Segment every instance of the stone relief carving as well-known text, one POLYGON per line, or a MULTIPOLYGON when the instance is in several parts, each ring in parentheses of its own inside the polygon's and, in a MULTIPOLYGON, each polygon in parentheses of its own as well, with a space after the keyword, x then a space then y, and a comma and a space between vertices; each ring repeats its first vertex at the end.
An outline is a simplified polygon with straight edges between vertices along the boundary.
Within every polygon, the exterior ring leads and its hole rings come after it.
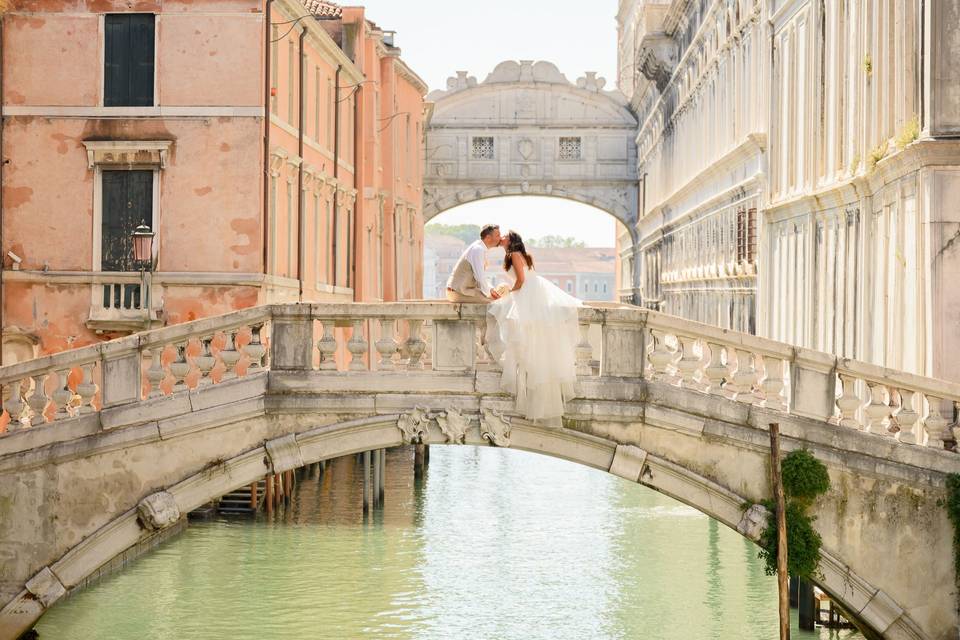
POLYGON ((763 505, 755 504, 746 509, 737 527, 737 531, 749 538, 753 540, 758 540, 768 524, 770 512, 763 505))
POLYGON ((524 160, 528 160, 532 157, 534 150, 534 142, 529 138, 525 137, 517 141, 517 150, 519 154, 524 160))
POLYGON ((510 419, 495 411, 483 409, 480 419, 480 436, 492 444, 499 447, 510 447, 511 426, 510 419))
POLYGON ((430 419, 425 408, 417 406, 412 411, 399 417, 397 422, 397 426, 401 432, 402 440, 405 444, 425 443, 428 436, 428 430, 430 419))
POLYGON ((449 409, 436 416, 437 423, 441 431, 445 436, 448 443, 461 444, 465 442, 466 431, 470 426, 470 420, 462 414, 459 410, 453 409, 449 409))
POLYGON ((163 529, 175 523, 180 517, 180 510, 173 495, 166 491, 160 491, 146 497, 138 503, 137 510, 140 523, 147 529, 158 530, 163 529))

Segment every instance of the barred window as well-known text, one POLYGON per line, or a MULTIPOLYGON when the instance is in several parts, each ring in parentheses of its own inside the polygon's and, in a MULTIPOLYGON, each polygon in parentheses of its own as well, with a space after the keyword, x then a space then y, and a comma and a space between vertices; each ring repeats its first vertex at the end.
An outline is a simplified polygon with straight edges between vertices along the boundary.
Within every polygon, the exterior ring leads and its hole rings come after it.
POLYGON ((559 137, 559 159, 564 160, 581 160, 581 137, 559 137))
POLYGON ((753 263, 756 256, 756 209, 752 208, 747 210, 741 209, 737 211, 737 261, 742 262, 753 263))
POLYGON ((472 158, 476 160, 494 160, 494 139, 490 136, 479 136, 472 138, 472 158))

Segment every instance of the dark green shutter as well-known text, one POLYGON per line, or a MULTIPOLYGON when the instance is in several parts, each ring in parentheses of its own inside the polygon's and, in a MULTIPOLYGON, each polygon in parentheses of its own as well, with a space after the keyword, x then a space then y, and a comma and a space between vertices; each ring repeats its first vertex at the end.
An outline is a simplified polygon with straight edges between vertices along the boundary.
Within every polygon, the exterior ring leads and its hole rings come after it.
POLYGON ((105 19, 104 74, 104 106, 154 106, 154 70, 155 48, 154 44, 155 18, 154 14, 107 14, 105 19))
POLYGON ((133 271, 137 268, 133 261, 131 236, 135 228, 142 223, 152 227, 153 187, 153 171, 104 171, 102 175, 102 222, 101 271, 133 271))

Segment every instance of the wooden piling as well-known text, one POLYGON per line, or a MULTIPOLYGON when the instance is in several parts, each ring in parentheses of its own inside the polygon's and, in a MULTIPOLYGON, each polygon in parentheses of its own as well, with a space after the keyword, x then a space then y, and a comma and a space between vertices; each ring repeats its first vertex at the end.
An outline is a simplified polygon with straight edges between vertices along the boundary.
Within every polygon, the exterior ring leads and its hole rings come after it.
POLYGON ((771 480, 776 506, 777 540, 777 571, 779 594, 779 618, 780 640, 789 640, 790 636, 789 593, 789 585, 786 522, 786 506, 782 482, 779 433, 779 423, 769 423, 769 429, 771 448, 771 480))
POLYGON ((380 481, 378 489, 379 493, 379 501, 382 506, 385 492, 386 456, 386 449, 381 450, 380 463, 380 481))
POLYGON ((814 589, 812 583, 807 580, 798 579, 798 613, 799 629, 813 631, 816 623, 818 605, 815 596, 814 589))
POLYGON ((272 474, 266 474, 265 479, 265 498, 264 503, 268 514, 273 513, 274 503, 274 483, 272 474))
POLYGON ((379 489, 380 485, 381 465, 380 466, 381 450, 377 449, 372 452, 372 471, 373 475, 372 492, 372 503, 374 508, 378 508, 380 503, 380 493, 379 489))
POLYGON ((372 489, 371 484, 371 451, 366 451, 362 453, 363 467, 363 512, 366 513, 370 511, 372 489))
POLYGON ((256 511, 258 507, 258 482, 254 481, 250 486, 250 508, 254 511, 256 511))
POLYGON ((424 464, 426 445, 420 444, 414 444, 414 469, 415 477, 419 478, 423 476, 424 464))

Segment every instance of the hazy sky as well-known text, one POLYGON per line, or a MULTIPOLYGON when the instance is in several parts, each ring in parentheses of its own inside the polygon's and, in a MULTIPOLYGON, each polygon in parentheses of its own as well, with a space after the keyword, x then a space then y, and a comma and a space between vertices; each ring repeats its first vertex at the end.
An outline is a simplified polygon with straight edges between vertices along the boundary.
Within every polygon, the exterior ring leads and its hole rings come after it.
MULTIPOLYGON (((548 60, 556 64, 570 81, 574 81, 589 69, 608 79, 606 88, 613 89, 615 84, 616 46, 615 0, 483 0, 357 0, 367 8, 366 16, 383 29, 397 31, 395 42, 401 49, 403 60, 434 89, 445 89, 447 78, 459 70, 466 70, 481 82, 497 63, 510 59, 548 60)), ((615 223, 612 217, 586 205, 560 199, 532 197, 495 198, 467 204, 441 214, 435 221, 448 224, 495 221, 505 227, 515 227, 521 234, 540 236, 551 234, 580 236, 589 246, 614 246, 615 223)))

